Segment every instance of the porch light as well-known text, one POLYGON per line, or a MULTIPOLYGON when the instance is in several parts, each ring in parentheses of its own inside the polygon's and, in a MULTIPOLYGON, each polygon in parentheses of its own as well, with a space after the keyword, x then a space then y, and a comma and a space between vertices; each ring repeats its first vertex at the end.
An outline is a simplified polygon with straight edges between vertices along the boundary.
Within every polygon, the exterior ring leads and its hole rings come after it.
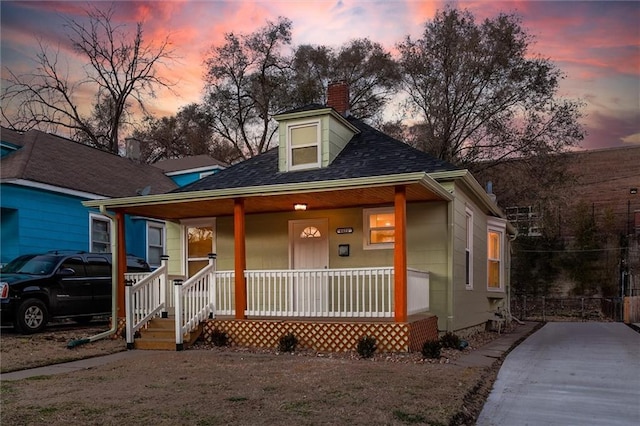
POLYGON ((299 211, 303 211, 307 210, 307 204, 305 203, 298 203, 294 204, 294 210, 299 211))

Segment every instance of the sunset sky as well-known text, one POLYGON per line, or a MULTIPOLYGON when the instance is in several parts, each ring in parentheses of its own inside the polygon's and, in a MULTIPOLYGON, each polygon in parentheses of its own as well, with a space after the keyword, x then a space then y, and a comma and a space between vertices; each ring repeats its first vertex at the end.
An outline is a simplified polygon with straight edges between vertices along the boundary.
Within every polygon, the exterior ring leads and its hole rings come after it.
MULTIPOLYGON (((307 44, 338 46, 352 39, 368 37, 394 52, 396 44, 409 34, 413 39, 421 36, 424 22, 445 6, 443 1, 383 0, 233 1, 156 1, 116 2, 116 21, 133 30, 136 21, 144 22, 145 40, 163 40, 168 34, 180 60, 161 70, 163 75, 178 83, 174 93, 162 90, 153 104, 155 115, 171 115, 187 103, 200 101, 203 91, 203 58, 213 44, 221 43, 226 32, 249 33, 282 15, 293 21, 293 45, 307 44)), ((530 52, 551 59, 568 77, 561 83, 559 96, 585 101, 583 122, 589 132, 581 148, 589 149, 640 144, 640 1, 488 1, 455 1, 459 7, 471 10, 478 20, 494 16, 499 12, 514 12, 522 18, 522 26, 537 39, 530 52)), ((87 2, 31 1, 12 2, 1 0, 0 5, 1 50, 0 56, 3 78, 7 67, 18 73, 32 70, 38 37, 65 55, 73 73, 78 67, 77 59, 69 49, 63 26, 64 18, 83 20, 87 2)))

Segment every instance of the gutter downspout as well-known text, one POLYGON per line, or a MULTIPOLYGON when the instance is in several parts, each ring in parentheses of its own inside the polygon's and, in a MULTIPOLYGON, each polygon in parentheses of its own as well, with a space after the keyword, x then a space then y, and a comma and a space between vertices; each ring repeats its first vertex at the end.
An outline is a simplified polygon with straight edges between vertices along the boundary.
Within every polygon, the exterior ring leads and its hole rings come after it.
POLYGON ((453 275, 454 271, 453 262, 455 230, 454 217, 454 200, 447 202, 447 213, 449 225, 448 229, 448 263, 447 286, 447 320, 446 327, 447 331, 452 332, 454 331, 454 292, 455 294, 453 275))
MULTIPOLYGON (((117 313, 117 294, 118 272, 118 262, 119 258, 118 253, 118 238, 111 237, 111 243, 112 263, 111 267, 112 274, 111 278, 112 282, 112 315, 111 328, 104 332, 85 338, 69 341, 67 348, 73 348, 83 344, 93 342, 112 335, 116 333, 118 320, 117 313)), ((107 213, 105 205, 100 205, 100 213, 110 219, 112 224, 112 229, 118 229, 118 221, 117 217, 107 213)))

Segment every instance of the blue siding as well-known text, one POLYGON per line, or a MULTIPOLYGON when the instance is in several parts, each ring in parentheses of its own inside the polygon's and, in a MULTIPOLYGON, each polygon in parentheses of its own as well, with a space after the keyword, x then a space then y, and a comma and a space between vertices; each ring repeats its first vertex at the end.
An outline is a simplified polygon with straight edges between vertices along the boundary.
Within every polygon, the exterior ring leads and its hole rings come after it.
MULTIPOLYGON (((169 176, 177 185, 181 187, 196 181, 200 179, 200 175, 205 172, 203 170, 198 172, 184 173, 185 174, 175 175, 169 176)), ((210 170, 214 173, 212 174, 218 173, 221 169, 210 170)))
MULTIPOLYGON (((90 213, 100 213, 88 209, 81 204, 84 198, 31 188, 7 184, 3 184, 1 188, 2 196, 2 217, 0 237, 0 263, 5 263, 22 254, 43 252, 51 250, 69 250, 90 251, 90 213)), ((146 259, 146 221, 125 217, 125 233, 127 241, 127 252, 146 259)), ((116 238, 116 230, 112 228, 111 237, 116 238)))

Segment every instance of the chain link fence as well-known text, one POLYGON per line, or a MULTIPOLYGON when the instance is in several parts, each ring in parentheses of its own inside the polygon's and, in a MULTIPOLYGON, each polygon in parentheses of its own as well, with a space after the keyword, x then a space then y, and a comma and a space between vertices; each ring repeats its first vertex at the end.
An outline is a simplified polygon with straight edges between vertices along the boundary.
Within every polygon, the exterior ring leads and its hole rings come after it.
POLYGON ((607 298, 595 297, 552 297, 521 295, 516 295, 511 297, 511 314, 521 320, 544 321, 623 321, 623 299, 619 297, 611 297, 607 298))

